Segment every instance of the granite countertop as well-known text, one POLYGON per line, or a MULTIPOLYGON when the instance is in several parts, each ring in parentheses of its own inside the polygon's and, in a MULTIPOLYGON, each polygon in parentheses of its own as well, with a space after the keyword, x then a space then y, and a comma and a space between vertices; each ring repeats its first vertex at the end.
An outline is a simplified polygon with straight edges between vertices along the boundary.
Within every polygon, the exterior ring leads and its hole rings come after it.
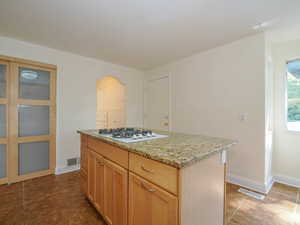
POLYGON ((228 150, 237 142, 232 140, 207 136, 186 134, 160 131, 155 131, 155 133, 168 135, 168 138, 164 138, 138 142, 130 143, 125 143, 101 136, 98 134, 98 130, 79 130, 78 133, 85 134, 99 139, 105 142, 127 150, 145 157, 151 159, 162 162, 171 166, 178 168, 183 168, 208 157, 224 150, 228 150))

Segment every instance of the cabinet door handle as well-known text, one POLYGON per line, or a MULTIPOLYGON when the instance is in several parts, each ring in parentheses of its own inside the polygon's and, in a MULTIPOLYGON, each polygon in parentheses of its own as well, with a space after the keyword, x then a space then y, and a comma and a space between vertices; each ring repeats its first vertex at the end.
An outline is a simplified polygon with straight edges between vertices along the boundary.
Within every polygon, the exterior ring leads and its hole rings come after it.
POLYGON ((144 167, 144 165, 141 165, 142 170, 146 171, 146 172, 154 174, 156 172, 153 170, 151 170, 144 167))
POLYGON ((156 192, 156 190, 152 188, 148 188, 144 183, 141 183, 142 188, 143 188, 149 192, 153 192, 151 193, 156 192))

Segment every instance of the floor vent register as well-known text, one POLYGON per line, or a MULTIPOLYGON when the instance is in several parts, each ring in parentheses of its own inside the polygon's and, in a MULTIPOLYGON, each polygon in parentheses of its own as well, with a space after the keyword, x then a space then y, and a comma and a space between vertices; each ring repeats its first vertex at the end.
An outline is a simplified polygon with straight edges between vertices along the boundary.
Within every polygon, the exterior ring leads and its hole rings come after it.
POLYGON ((264 200, 265 196, 265 195, 257 193, 257 192, 250 191, 243 188, 241 188, 237 191, 239 192, 253 198, 260 200, 264 200))

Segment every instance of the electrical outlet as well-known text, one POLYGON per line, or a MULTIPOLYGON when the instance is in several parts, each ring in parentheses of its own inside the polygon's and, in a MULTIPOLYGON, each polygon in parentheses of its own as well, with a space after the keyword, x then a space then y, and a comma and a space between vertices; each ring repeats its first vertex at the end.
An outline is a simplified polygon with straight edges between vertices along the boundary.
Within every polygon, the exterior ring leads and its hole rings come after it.
POLYGON ((239 118, 240 122, 244 122, 248 120, 248 113, 240 113, 239 118))

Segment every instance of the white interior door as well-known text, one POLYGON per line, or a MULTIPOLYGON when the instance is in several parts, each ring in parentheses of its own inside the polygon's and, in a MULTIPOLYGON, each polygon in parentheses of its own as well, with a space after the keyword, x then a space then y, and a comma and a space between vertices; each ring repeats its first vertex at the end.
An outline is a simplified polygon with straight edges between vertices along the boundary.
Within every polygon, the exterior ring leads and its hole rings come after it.
POLYGON ((169 92, 169 76, 159 78, 146 81, 144 92, 144 128, 163 130, 164 131, 169 131, 169 97, 170 99, 169 92))

